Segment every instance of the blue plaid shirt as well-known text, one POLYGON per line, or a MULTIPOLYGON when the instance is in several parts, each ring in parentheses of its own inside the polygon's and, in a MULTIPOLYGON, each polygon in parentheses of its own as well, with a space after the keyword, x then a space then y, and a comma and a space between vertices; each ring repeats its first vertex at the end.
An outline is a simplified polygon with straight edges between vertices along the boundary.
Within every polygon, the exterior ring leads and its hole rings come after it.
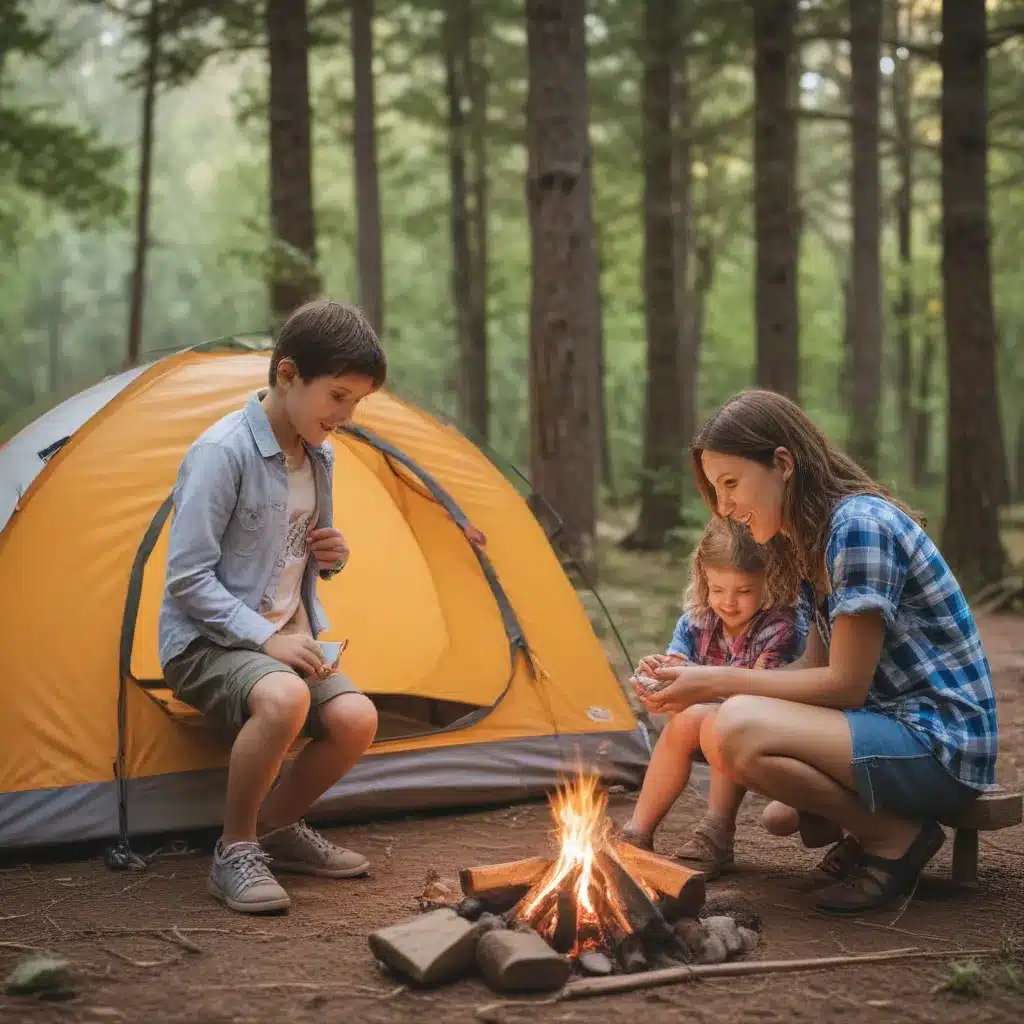
POLYGON ((997 744, 996 707, 990 669, 972 613, 954 575, 930 538, 912 519, 886 500, 872 495, 856 495, 843 499, 834 509, 825 557, 831 592, 821 608, 816 606, 810 583, 802 584, 800 622, 812 617, 827 647, 836 616, 869 612, 882 613, 886 633, 879 661, 864 708, 894 717, 924 740, 951 774, 972 788, 983 789, 994 785, 997 744))

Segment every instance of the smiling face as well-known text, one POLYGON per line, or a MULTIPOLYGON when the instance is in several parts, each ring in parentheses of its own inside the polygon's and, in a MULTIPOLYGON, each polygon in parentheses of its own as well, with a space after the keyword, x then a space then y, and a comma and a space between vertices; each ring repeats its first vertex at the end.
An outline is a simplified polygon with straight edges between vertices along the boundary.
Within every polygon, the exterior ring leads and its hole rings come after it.
POLYGON ((708 587, 708 605, 721 618, 730 634, 737 636, 763 605, 765 591, 765 573, 750 573, 732 569, 714 568, 707 566, 704 570, 708 587))
POLYGON ((718 514, 731 518, 746 525, 757 543, 765 544, 783 529, 783 500, 786 483, 793 475, 793 457, 785 448, 776 450, 775 465, 768 467, 754 460, 705 450, 701 455, 701 464, 704 474, 714 491, 718 514))
POLYGON ((278 386, 283 389, 283 408, 288 421, 300 438, 313 447, 321 445, 332 432, 350 421, 359 402, 376 389, 372 378, 356 374, 317 377, 309 381, 302 380, 288 360, 283 360, 278 369, 278 386))

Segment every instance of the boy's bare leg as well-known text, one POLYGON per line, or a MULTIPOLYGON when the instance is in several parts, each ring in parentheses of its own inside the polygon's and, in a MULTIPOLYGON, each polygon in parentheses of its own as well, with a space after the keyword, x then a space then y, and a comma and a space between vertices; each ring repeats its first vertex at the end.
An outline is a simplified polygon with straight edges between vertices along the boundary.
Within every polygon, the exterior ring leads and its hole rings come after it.
POLYGON ((256 840, 257 813, 277 774, 290 746, 301 730, 309 710, 310 693, 307 685, 292 672, 276 672, 263 677, 253 686, 248 699, 249 717, 235 739, 230 757, 222 843, 227 846, 235 842, 256 840))
POLYGON ((325 735, 308 743, 282 774, 281 781, 266 799, 257 816, 260 834, 294 823, 303 816, 318 798, 353 767, 373 741, 377 727, 377 712, 372 702, 361 693, 341 693, 319 708, 325 735))
POLYGON ((645 845, 652 844, 654 832, 686 786, 691 772, 693 755, 698 746, 701 723, 709 716, 713 716, 719 705, 695 705, 672 717, 661 732, 650 761, 641 790, 630 821, 625 827, 625 831, 645 845))

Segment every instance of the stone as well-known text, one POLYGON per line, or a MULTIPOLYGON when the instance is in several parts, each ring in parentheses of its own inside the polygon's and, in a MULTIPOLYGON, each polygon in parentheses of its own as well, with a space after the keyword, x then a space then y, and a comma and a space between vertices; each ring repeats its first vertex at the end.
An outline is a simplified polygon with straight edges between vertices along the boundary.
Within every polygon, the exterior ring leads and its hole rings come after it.
POLYGON ((702 922, 704 930, 709 936, 716 935, 721 939, 729 955, 733 955, 742 951, 743 945, 735 920, 731 917, 721 915, 705 918, 702 922))
POLYGON ((613 973, 613 963, 607 955, 598 951, 585 951, 578 957, 578 962, 582 970, 588 974, 600 976, 605 976, 613 973))
POLYGON ((6 979, 5 990, 7 994, 16 995, 26 994, 56 999, 68 998, 74 995, 74 991, 69 963, 63 959, 50 956, 39 955, 30 957, 18 964, 6 979))
POLYGON ((759 933, 762 929, 761 919, 750 900, 737 889, 722 889, 707 898, 698 916, 702 919, 718 916, 730 916, 738 925, 759 933))
POLYGON ((692 918, 682 918, 675 923, 674 929, 677 939, 692 957, 696 957, 702 948, 705 938, 705 931, 700 922, 692 918))
POLYGON ((740 926, 737 929, 741 940, 743 952, 750 952, 757 948, 759 941, 759 937, 756 931, 740 926))
POLYGON ((507 927, 505 922, 500 916, 486 912, 482 912, 474 925, 476 931, 479 936, 489 931, 496 930, 503 930, 507 927))
POLYGON ((475 921, 480 917, 484 910, 484 904, 480 899, 473 897, 466 897, 460 902, 456 908, 456 912, 462 917, 470 921, 475 921))
POLYGON ((481 936, 477 945, 476 960, 486 983, 496 992, 528 992, 551 991, 559 988, 568 980, 571 969, 568 959, 555 952, 541 936, 534 931, 492 930, 481 936))
POLYGON ((724 942, 717 934, 708 934, 705 939, 700 952, 695 961, 701 964, 712 964, 725 962, 729 954, 724 942))
POLYGON ((370 948, 378 959, 416 984, 426 986, 457 979, 468 973, 473 966, 478 936, 475 925, 458 916, 452 908, 441 908, 378 930, 369 937, 370 948))
POLYGON ((618 953, 620 961, 626 973, 635 973, 646 969, 647 961, 642 940, 637 934, 630 934, 623 939, 619 947, 618 953))

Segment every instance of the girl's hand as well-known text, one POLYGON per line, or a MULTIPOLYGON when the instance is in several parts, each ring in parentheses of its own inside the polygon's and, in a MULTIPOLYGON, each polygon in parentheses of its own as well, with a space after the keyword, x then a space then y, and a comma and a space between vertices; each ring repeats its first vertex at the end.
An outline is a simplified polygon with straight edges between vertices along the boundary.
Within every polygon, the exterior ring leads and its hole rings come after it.
POLYGON ((658 669, 667 665, 681 665, 689 663, 687 658, 680 654, 668 654, 658 653, 642 657, 635 670, 633 678, 642 675, 654 677, 658 669))
POLYGON ((653 713, 673 713, 682 711, 695 704, 710 703, 717 699, 714 684, 718 670, 713 667, 695 666, 686 664, 662 665, 653 673, 654 678, 659 679, 664 685, 662 689, 652 691, 636 683, 634 687, 638 697, 647 710, 653 713))

